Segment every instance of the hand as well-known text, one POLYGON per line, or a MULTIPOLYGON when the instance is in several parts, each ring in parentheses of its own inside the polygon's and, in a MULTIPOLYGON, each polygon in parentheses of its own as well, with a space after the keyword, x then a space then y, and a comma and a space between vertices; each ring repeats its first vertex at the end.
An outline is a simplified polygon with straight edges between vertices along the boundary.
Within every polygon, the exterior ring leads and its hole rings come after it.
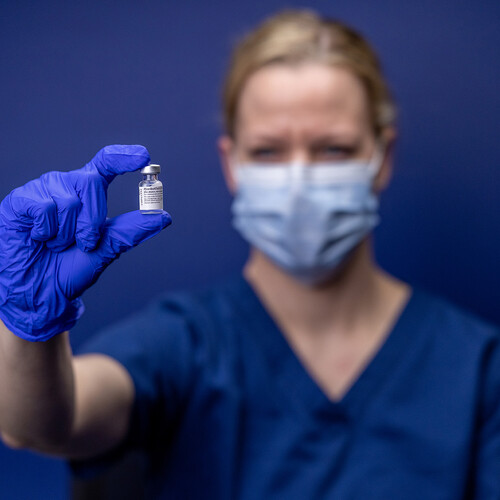
POLYGON ((83 313, 84 309, 80 295, 95 282, 106 267, 122 253, 155 235, 172 222, 168 212, 145 215, 136 210, 107 220, 107 188, 116 175, 139 169, 149 163, 149 154, 143 146, 106 146, 83 168, 68 172, 49 172, 13 191, 0 203, 0 318, 11 331, 20 337, 32 341, 42 341, 71 328, 83 313))

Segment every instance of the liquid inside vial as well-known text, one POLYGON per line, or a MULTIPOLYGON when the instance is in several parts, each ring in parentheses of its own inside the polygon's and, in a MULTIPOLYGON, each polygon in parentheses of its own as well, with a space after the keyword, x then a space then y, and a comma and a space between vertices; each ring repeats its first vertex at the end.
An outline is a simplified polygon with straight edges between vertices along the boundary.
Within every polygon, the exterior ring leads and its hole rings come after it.
POLYGON ((163 209, 163 186, 157 175, 161 172, 160 165, 154 164, 145 166, 141 171, 143 175, 143 179, 139 184, 139 206, 141 213, 148 214, 161 213, 163 209))

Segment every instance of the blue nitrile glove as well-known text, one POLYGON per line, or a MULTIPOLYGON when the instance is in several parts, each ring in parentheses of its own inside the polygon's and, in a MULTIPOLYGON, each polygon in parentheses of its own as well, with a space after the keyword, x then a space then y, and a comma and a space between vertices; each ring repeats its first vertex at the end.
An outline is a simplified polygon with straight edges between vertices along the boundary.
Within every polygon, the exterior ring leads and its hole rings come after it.
POLYGON ((145 215, 136 210, 107 220, 107 187, 116 175, 139 169, 149 163, 149 154, 143 146, 106 146, 83 168, 68 172, 49 172, 13 191, 0 203, 0 318, 11 331, 20 337, 32 341, 43 341, 72 327, 83 313, 84 307, 79 296, 96 281, 104 269, 122 253, 155 235, 172 222, 168 212, 145 215))

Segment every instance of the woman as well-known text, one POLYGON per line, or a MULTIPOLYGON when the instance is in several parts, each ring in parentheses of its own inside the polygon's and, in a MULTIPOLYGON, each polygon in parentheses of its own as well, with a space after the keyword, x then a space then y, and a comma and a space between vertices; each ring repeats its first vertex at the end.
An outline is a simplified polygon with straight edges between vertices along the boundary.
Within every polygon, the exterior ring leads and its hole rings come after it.
POLYGON ((337 499, 428 498, 497 498, 500 494, 500 355, 497 331, 448 304, 388 276, 373 263, 369 234, 378 221, 377 198, 390 178, 395 111, 375 56, 365 41, 350 28, 307 12, 283 12, 265 22, 239 43, 225 85, 226 134, 218 141, 227 186, 234 194, 234 226, 251 245, 250 256, 241 276, 199 293, 171 294, 89 342, 85 354, 72 359, 65 329, 71 328, 81 313, 80 295, 116 256, 168 225, 169 217, 126 214, 106 222, 102 195, 114 175, 145 166, 149 158, 143 147, 109 147, 99 153, 82 171, 51 173, 11 193, 1 206, 3 252, 9 262, 0 275, 3 329, 0 367, 1 427, 5 442, 13 446, 25 446, 73 459, 83 467, 112 460, 124 450, 139 449, 149 458, 150 498, 333 498, 337 499))

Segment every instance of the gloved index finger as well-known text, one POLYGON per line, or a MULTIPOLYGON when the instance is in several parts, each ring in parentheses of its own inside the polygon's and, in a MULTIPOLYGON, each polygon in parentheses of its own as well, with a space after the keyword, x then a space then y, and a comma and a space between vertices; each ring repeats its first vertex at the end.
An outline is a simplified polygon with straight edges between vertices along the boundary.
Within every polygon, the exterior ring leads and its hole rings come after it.
POLYGON ((139 169, 149 163, 150 159, 149 152, 141 145, 113 145, 105 147, 98 152, 91 161, 81 169, 73 171, 67 173, 81 202, 81 209, 77 218, 75 238, 77 245, 82 251, 90 251, 94 249, 100 238, 101 230, 107 216, 107 205, 106 194, 108 186, 115 176, 121 174, 139 169))
POLYGON ((146 148, 140 145, 112 145, 104 147, 94 157, 85 167, 94 167, 105 180, 109 184, 117 175, 129 172, 135 171, 147 165, 150 161, 150 156, 146 148))

